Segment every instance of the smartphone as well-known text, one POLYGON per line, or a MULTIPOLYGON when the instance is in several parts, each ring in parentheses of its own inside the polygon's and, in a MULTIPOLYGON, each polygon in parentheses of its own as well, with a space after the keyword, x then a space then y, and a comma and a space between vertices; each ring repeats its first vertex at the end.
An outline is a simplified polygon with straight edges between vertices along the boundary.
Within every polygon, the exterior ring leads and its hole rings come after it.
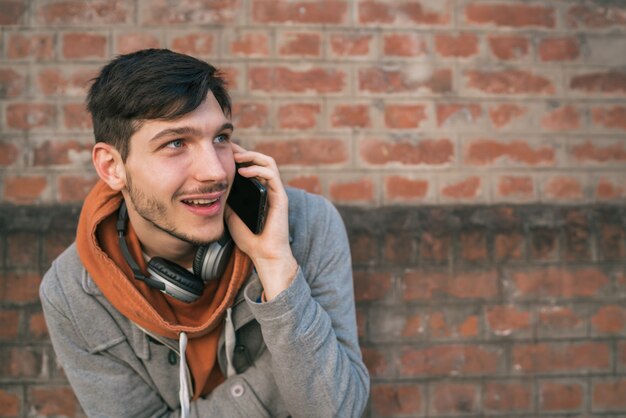
POLYGON ((242 176, 236 171, 232 187, 227 202, 233 210, 243 221, 253 233, 258 234, 262 231, 265 221, 267 209, 267 188, 255 178, 247 178, 242 176))

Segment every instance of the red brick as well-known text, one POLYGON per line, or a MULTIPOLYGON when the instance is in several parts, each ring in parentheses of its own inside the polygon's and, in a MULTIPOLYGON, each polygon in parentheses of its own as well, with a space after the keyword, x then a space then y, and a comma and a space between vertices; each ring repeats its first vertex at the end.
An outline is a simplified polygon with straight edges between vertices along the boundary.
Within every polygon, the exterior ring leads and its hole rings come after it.
POLYGON ((471 200, 477 198, 481 193, 481 184, 482 182, 480 178, 476 176, 470 176, 460 180, 456 180, 443 184, 440 188, 440 194, 446 198, 466 200, 471 200))
POLYGON ((626 181, 618 179, 613 179, 606 176, 599 179, 596 186, 595 191, 595 199, 602 201, 619 199, 625 197, 626 197, 626 181))
POLYGON ((16 25, 21 23, 23 19, 22 19, 26 10, 26 3, 22 1, 0 0, 0 25, 16 25))
POLYGON ((128 54, 142 49, 151 48, 161 48, 161 43, 159 39, 156 35, 150 33, 136 32, 130 32, 128 33, 123 33, 118 35, 116 39, 116 50, 117 54, 128 54))
POLYGON ((133 18, 133 5, 123 1, 118 0, 102 2, 88 2, 72 0, 51 2, 45 4, 39 4, 35 11, 36 21, 43 26, 50 25, 79 25, 90 26, 102 24, 116 24, 131 23, 133 18))
POLYGON ((540 398, 541 402, 540 409, 543 411, 566 411, 579 410, 583 405, 584 394, 582 386, 576 383, 542 382, 540 386, 540 398))
POLYGON ((496 297, 499 292, 498 287, 498 281, 497 272, 491 271, 459 273, 452 275, 444 273, 420 271, 408 271, 404 277, 404 285, 403 298, 408 301, 413 300, 436 299, 446 298, 465 299, 488 299, 496 297))
POLYGON ((372 409, 378 416, 418 416, 423 409, 422 390, 420 385, 416 384, 377 384, 372 387, 371 399, 372 409))
POLYGON ((15 144, 2 141, 0 141, 0 167, 6 167, 10 166, 16 162, 18 158, 19 154, 19 149, 15 144))
POLYGON ((400 372, 402 376, 415 376, 419 377, 462 374, 467 375, 485 375, 498 372, 501 356, 500 350, 481 346, 467 345, 439 345, 426 348, 406 348, 400 355, 400 372))
POLYGON ((330 196, 332 200, 346 203, 349 202, 372 202, 374 199, 375 186, 369 178, 364 178, 352 181, 335 181, 330 183, 329 190, 330 196))
POLYGON ((24 379, 40 377, 43 365, 43 361, 41 353, 30 347, 21 347, 17 346, 9 347, 5 346, 0 348, 0 355, 3 360, 0 364, 0 374, 5 378, 13 378, 24 379))
POLYGON ((83 143, 73 140, 63 141, 53 140, 51 141, 46 141, 34 149, 34 166, 47 166, 77 164, 85 164, 91 162, 91 152, 92 144, 83 143))
POLYGON ((47 178, 44 176, 33 175, 29 176, 13 176, 5 175, 3 182, 3 200, 6 202, 10 202, 20 204, 31 204, 40 200, 48 185, 47 178))
POLYGON ((472 316, 467 317, 463 322, 458 325, 457 330, 458 335, 465 338, 476 337, 480 335, 480 331, 481 327, 479 318, 475 315, 470 315, 472 316))
POLYGON ((622 139, 616 142, 612 142, 607 145, 597 142, 587 141, 581 144, 573 146, 571 150, 572 157, 577 161, 581 162, 612 163, 623 164, 626 160, 626 147, 622 139))
POLYGON ((32 387, 29 391, 29 400, 33 409, 38 416, 64 416, 71 417, 76 415, 77 409, 77 401, 71 388, 67 387, 32 387))
POLYGON ((39 72, 37 79, 37 86, 44 95, 53 95, 76 96, 83 98, 86 94, 92 80, 97 74, 96 70, 81 68, 67 75, 57 68, 45 68, 39 72))
POLYGON ((431 232, 427 230, 422 233, 420 241, 420 253, 423 259, 429 261, 442 262, 447 261, 450 256, 451 246, 451 239, 450 235, 439 233, 435 230, 431 232))
POLYGON ((468 229, 460 232, 459 238, 459 242, 461 249, 460 255, 462 260, 473 262, 482 261, 486 260, 488 256, 487 243, 487 238, 484 230, 476 229, 468 229))
POLYGON ((299 93, 312 92, 320 94, 327 93, 335 93, 343 91, 346 86, 346 74, 342 70, 317 68, 299 71, 283 67, 252 67, 249 71, 250 90, 255 91, 299 93))
POLYGON ((334 107, 331 117, 331 126, 335 128, 351 128, 355 129, 362 128, 366 128, 371 126, 371 121, 369 111, 370 106, 366 105, 338 105, 334 107))
POLYGON ((318 33, 286 33, 281 36, 279 43, 279 54, 285 56, 319 57, 321 54, 321 35, 318 33))
POLYGON ((581 297, 590 297, 597 296, 602 292, 607 290, 610 285, 610 279, 601 271, 594 268, 564 269, 558 268, 549 268, 540 270, 530 270, 526 272, 515 272, 512 277, 517 290, 521 296, 540 297, 560 297, 564 298, 581 297))
POLYGON ((591 323, 595 331, 601 334, 612 334, 621 333, 626 325, 626 310, 619 306, 613 305, 607 305, 600 308, 591 318, 591 323))
POLYGON ((63 104, 63 115, 65 128, 71 130, 85 130, 92 131, 92 119, 84 104, 80 103, 63 104))
POLYGON ((323 24, 343 24, 347 23, 348 13, 348 5, 346 1, 332 0, 321 2, 299 1, 279 1, 253 0, 252 5, 252 22, 257 24, 280 23, 323 24))
POLYGON ((552 176, 546 180, 543 190, 544 196, 550 199, 569 200, 573 200, 582 199, 584 196, 583 191, 583 187, 577 178, 565 176, 552 176))
POLYGON ((425 105, 421 104, 387 104, 384 112, 385 120, 385 127, 393 129, 406 129, 419 128, 422 122, 426 121, 428 117, 426 113, 425 105))
POLYGON ((460 33, 456 35, 448 34, 435 34, 435 47, 438 54, 443 57, 447 57, 466 58, 478 54, 478 38, 476 34, 466 32, 464 33, 460 33))
POLYGON ((259 129, 264 129, 268 128, 270 124, 269 119, 269 112, 268 105, 264 104, 240 101, 233 104, 232 112, 233 114, 233 122, 238 129, 250 129, 254 128, 259 129))
POLYGON ((576 130, 580 128, 580 114, 578 109, 573 106, 569 105, 567 106, 563 106, 551 111, 545 115, 543 117, 541 122, 544 129, 550 131, 561 131, 576 130))
POLYGON ((360 302, 365 301, 384 300, 392 289, 393 281, 392 275, 388 273, 362 272, 357 271, 354 275, 355 299, 360 302))
POLYGON ((319 177, 315 176, 299 176, 288 181, 288 185, 301 189, 308 191, 309 193, 320 194, 322 193, 322 186, 319 177))
POLYGON ((363 338, 367 335, 368 321, 366 310, 358 307, 357 306, 356 311, 357 332, 359 338, 363 338))
POLYGON ((514 163, 519 163, 531 166, 550 166, 554 164, 555 160, 555 150, 553 146, 545 145, 538 145, 534 147, 527 142, 519 141, 502 142, 490 139, 476 139, 466 143, 464 160, 465 164, 474 165, 488 165, 504 160, 507 164, 514 163))
POLYGON ((423 0, 415 1, 400 1, 386 2, 374 0, 365 0, 358 3, 358 22, 365 24, 400 24, 445 25, 449 24, 451 20, 451 8, 449 2, 437 2, 437 8, 433 9, 435 3, 429 2, 427 5, 423 0))
POLYGON ((580 49, 578 41, 575 37, 562 37, 556 38, 543 39, 538 46, 538 53, 541 60, 546 62, 557 61, 569 61, 576 60, 580 55, 580 49))
POLYGON ((105 35, 86 33, 65 33, 62 37, 63 41, 62 54, 65 59, 81 59, 102 58, 106 58, 107 39, 105 35))
POLYGON ((35 128, 49 128, 53 126, 56 113, 55 105, 44 103, 9 103, 6 109, 7 126, 11 128, 23 130, 29 130, 35 128))
POLYGON ((466 122, 468 124, 476 123, 477 119, 482 115, 482 109, 480 104, 452 103, 448 103, 444 104, 437 104, 436 109, 438 126, 448 125, 460 121, 466 122))
POLYGON ((364 264, 371 265, 376 262, 378 251, 378 244, 375 238, 373 238, 371 234, 355 232, 349 236, 352 259, 354 264, 364 264))
POLYGON ((465 18, 467 22, 480 25, 487 24, 498 26, 503 26, 520 28, 525 27, 533 27, 554 28, 556 24, 555 13, 554 8, 540 5, 523 4, 519 3, 510 4, 502 3, 472 3, 468 4, 465 10, 465 18))
POLYGON ((255 150, 273 157, 279 165, 310 165, 333 164, 345 163, 348 158, 348 151, 344 142, 337 139, 294 139, 290 140, 259 142, 256 146, 255 150))
POLYGON ((452 71, 449 69, 436 69, 431 73, 416 77, 407 71, 395 70, 386 70, 382 68, 363 69, 358 71, 358 85, 359 91, 374 93, 403 93, 414 92, 424 90, 434 93, 447 93, 452 91, 452 71))
POLYGON ((430 316, 428 322, 429 336, 432 338, 438 338, 447 337, 451 336, 452 332, 446 320, 444 313, 440 312, 433 312, 430 316))
POLYGON ((36 232, 16 231, 6 235, 7 251, 7 260, 9 265, 13 267, 32 268, 35 260, 38 260, 39 254, 39 236, 36 232))
POLYGON ((603 224, 600 230, 600 240, 599 244, 604 260, 616 260, 626 258, 626 247, 624 239, 626 235, 624 228, 617 224, 613 224, 606 222, 608 223, 603 224))
MULTIPOLYGON (((6 273, 4 278, 0 282, 0 301, 14 303, 31 303, 39 301, 38 288, 41 281, 40 276, 34 273, 6 273)), ((32 260, 36 258, 31 256, 30 261, 32 267, 32 260)))
POLYGON ((477 413, 479 409, 478 399, 479 395, 479 390, 476 385, 468 383, 436 383, 432 390, 431 403, 433 412, 440 415, 477 413))
POLYGON ((0 312, 0 340, 14 340, 17 338, 18 334, 20 318, 20 311, 13 309, 2 309, 0 312))
POLYGON ((518 411, 527 411, 531 409, 533 404, 532 397, 532 390, 527 384, 510 382, 490 382, 485 385, 484 390, 484 405, 487 410, 492 411, 501 411, 505 412, 518 411))
POLYGON ((74 175, 61 175, 58 179, 58 200, 61 202, 83 202, 89 192, 98 180, 97 176, 91 176, 85 177, 84 175, 80 176, 74 175))
POLYGON ((586 322, 571 309, 566 307, 560 307, 559 306, 542 308, 538 314, 538 321, 537 326, 540 333, 546 336, 554 337, 560 335, 578 335, 585 332, 585 326, 586 322))
POLYGON ((558 260, 559 254, 559 232, 556 228, 543 227, 531 228, 530 251, 530 255, 532 260, 551 261, 558 260))
POLYGON ((269 56, 269 39, 267 33, 248 32, 250 33, 244 33, 237 37, 230 45, 230 51, 232 55, 241 56, 269 56))
POLYGON ((231 24, 242 12, 241 0, 210 0, 180 1, 172 3, 166 0, 155 0, 148 2, 141 2, 139 7, 140 24, 145 25, 193 24, 231 24))
POLYGON ((626 94, 626 72, 621 72, 617 70, 611 70, 604 72, 598 72, 579 75, 572 77, 569 85, 572 90, 576 90, 588 93, 615 94, 623 95, 626 94))
POLYGON ((422 179, 413 179, 398 175, 385 176, 385 197, 388 202, 409 202, 426 198, 429 188, 429 184, 428 180, 422 179))
POLYGON ((311 129, 316 127, 318 123, 318 119, 321 111, 321 105, 314 103, 290 103, 279 107, 277 117, 279 127, 285 129, 311 129))
POLYGON ((373 35, 354 33, 338 33, 330 35, 330 49, 334 55, 344 57, 351 57, 368 56, 372 50, 373 35))
POLYGON ((384 36, 383 41, 383 51, 384 55, 394 57, 411 57, 424 55, 428 52, 427 49, 426 42, 423 35, 417 34, 389 34, 384 36))
POLYGON ((542 343, 534 344, 522 344, 512 347, 512 359, 514 370, 526 373, 539 373, 562 372, 606 371, 610 370, 610 351, 608 345, 604 343, 588 342, 577 343, 549 344, 542 343))
POLYGON ((626 11, 622 6, 617 3, 595 4, 589 2, 584 4, 577 4, 571 7, 566 14, 566 21, 569 27, 578 28, 609 28, 613 27, 622 28, 626 25, 626 11))
POLYGON ((520 260, 523 256, 524 252, 523 248, 525 243, 523 234, 514 232, 507 233, 499 233, 494 236, 494 249, 496 260, 500 261, 515 260, 520 260))
POLYGON ((424 327, 422 322, 422 318, 420 314, 407 315, 407 316, 400 336, 409 338, 419 336, 424 334, 424 327))
POLYGON ((591 109, 593 122, 596 126, 601 126, 608 129, 616 129, 626 131, 626 106, 613 106, 609 107, 595 107, 591 109))
POLYGON ((522 58, 527 56, 529 52, 529 46, 530 44, 528 38, 522 36, 510 35, 489 35, 488 40, 490 49, 494 56, 502 60, 513 60, 522 58))
POLYGON ((593 386, 592 403, 592 411, 618 411, 623 412, 626 408, 626 380, 622 379, 612 379, 614 380, 601 381, 595 382, 593 386))
POLYGON ((489 108, 489 113, 490 117, 493 124, 495 128, 500 128, 504 127, 509 124, 512 120, 520 117, 527 113, 527 109, 523 107, 517 105, 511 104, 501 104, 489 108))
POLYGON ((366 163, 377 165, 382 165, 394 163, 398 163, 404 165, 418 165, 422 164, 433 165, 439 165, 451 163, 454 158, 454 145, 450 139, 424 139, 417 141, 411 141, 407 140, 401 141, 365 140, 361 142, 361 156, 366 163))
POLYGON ((507 70, 499 70, 489 71, 469 70, 465 71, 468 87, 490 94, 555 94, 555 88, 551 80, 541 75, 535 74, 529 71, 513 69, 507 70))
POLYGON ((55 57, 54 44, 54 38, 52 34, 26 33, 13 33, 8 35, 7 56, 10 59, 20 59, 33 58, 37 60, 51 60, 55 57))
POLYGON ((49 338, 48 330, 43 313, 39 312, 39 313, 32 314, 30 318, 28 323, 28 327, 29 335, 34 338, 49 338))
POLYGON ((397 264, 411 262, 416 249, 415 238, 410 232, 393 231, 385 234, 385 240, 383 248, 383 254, 386 261, 397 264))
POLYGON ((524 331, 528 331, 531 326, 532 315, 528 311, 520 310, 513 306, 495 306, 486 310, 486 315, 487 323, 492 332, 497 335, 506 336, 524 331))
POLYGON ((389 365, 382 352, 376 349, 368 348, 361 348, 363 360, 369 372, 372 377, 377 377, 384 376, 388 374, 389 365))
POLYGON ((214 48, 215 40, 213 34, 200 32, 201 33, 190 33, 175 37, 171 42, 171 48, 178 52, 190 55, 199 56, 205 56, 214 53, 214 48))
MULTIPOLYGON (((5 390, 0 388, 0 413, 2 418, 12 418, 21 416, 21 407, 20 409, 21 400, 19 395, 5 390)), ((0 6, 2 6, 2 2, 0 2, 0 6)))
POLYGON ((511 198, 516 198, 525 200, 529 200, 534 197, 535 188, 534 185, 534 181, 532 177, 524 176, 500 176, 497 181, 496 195, 500 197, 511 198))

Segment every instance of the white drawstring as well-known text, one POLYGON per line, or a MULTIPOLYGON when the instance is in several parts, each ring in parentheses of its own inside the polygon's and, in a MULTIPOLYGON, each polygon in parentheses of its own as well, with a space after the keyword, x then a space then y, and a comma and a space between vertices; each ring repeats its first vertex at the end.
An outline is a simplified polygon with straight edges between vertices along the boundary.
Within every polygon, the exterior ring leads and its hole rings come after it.
POLYGON ((226 312, 225 327, 225 345, 227 368, 227 378, 237 374, 233 364, 233 358, 235 346, 236 339, 234 326, 232 320, 232 308, 228 308, 226 312))
POLYGON ((188 382, 186 376, 187 365, 186 364, 186 358, 187 336, 185 332, 181 332, 179 338, 180 367, 179 372, 180 388, 179 395, 181 410, 181 418, 187 418, 189 415, 190 406, 189 405, 189 391, 188 382))

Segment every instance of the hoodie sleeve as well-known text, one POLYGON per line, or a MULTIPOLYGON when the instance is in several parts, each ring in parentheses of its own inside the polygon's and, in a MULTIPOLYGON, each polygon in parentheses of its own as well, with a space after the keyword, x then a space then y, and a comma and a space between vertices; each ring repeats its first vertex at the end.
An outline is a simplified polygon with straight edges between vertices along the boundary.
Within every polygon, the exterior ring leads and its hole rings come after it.
POLYGON ((252 296, 260 291, 250 287, 260 286, 259 282, 252 283, 246 290, 246 297, 255 317, 260 324, 265 342, 272 356, 272 369, 280 392, 292 416, 307 417, 335 416, 355 417, 361 415, 366 405, 369 391, 369 375, 361 357, 357 333, 350 251, 344 225, 336 209, 326 200, 317 196, 305 194, 296 197, 293 210, 298 223, 294 231, 293 251, 300 266, 296 277, 291 286, 269 302, 258 304, 252 296))

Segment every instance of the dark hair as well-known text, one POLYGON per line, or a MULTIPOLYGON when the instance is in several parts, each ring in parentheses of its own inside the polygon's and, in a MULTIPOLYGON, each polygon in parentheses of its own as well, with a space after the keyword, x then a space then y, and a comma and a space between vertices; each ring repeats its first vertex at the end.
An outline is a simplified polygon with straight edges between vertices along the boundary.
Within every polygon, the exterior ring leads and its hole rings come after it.
POLYGON ((94 134, 96 141, 112 144, 120 153, 124 162, 128 156, 130 138, 141 126, 142 121, 151 119, 172 120, 184 115, 196 109, 205 99, 209 91, 212 92, 225 115, 231 117, 231 103, 224 80, 215 67, 201 60, 165 49, 147 49, 118 57, 105 66, 94 80, 87 97, 87 109, 92 114, 94 134))

